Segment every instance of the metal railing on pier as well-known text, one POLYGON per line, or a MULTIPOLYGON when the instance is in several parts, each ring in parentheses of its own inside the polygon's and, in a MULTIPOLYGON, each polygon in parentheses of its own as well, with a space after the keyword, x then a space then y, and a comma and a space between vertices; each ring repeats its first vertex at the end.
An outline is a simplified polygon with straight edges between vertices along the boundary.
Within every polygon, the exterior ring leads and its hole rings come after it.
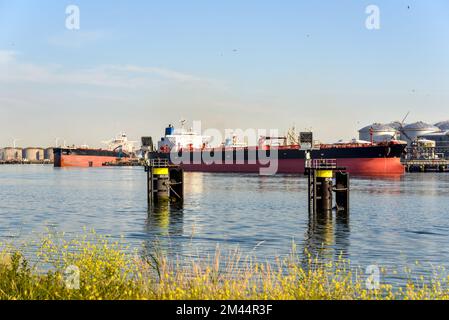
POLYGON ((336 169, 337 167, 337 160, 335 159, 307 159, 305 165, 306 168, 311 169, 336 169))
POLYGON ((169 167, 170 165, 170 163, 168 159, 165 159, 157 158, 155 159, 151 159, 147 160, 147 165, 151 167, 156 168, 169 167))

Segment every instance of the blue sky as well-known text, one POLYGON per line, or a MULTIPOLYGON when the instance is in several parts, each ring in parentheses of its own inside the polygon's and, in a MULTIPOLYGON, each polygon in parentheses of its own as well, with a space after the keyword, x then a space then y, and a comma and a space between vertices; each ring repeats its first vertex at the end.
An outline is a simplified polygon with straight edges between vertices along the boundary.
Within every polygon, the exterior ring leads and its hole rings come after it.
POLYGON ((135 141, 143 135, 159 136, 164 126, 181 118, 203 121, 203 127, 228 128, 277 128, 283 131, 294 123, 299 129, 312 128, 320 139, 328 142, 355 137, 358 128, 374 121, 385 122, 400 119, 411 110, 409 121, 420 120, 431 122, 448 119, 449 93, 449 4, 446 0, 424 1, 358 1, 354 0, 314 1, 111 1, 0 0, 0 116, 2 120, 0 145, 11 145, 13 137, 20 138, 20 145, 52 145, 57 136, 73 144, 87 143, 94 146, 124 129, 135 141), (66 7, 72 3, 80 8, 80 30, 69 31, 65 28, 66 7), (365 29, 366 7, 372 3, 380 8, 380 30, 365 29))

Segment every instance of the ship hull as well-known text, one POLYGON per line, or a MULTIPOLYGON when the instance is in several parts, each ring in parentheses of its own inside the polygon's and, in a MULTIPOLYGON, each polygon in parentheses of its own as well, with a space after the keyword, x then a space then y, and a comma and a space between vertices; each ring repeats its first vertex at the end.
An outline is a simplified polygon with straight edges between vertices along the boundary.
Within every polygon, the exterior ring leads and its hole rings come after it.
MULTIPOLYGON (((404 167, 401 163, 400 159, 394 158, 344 158, 342 159, 338 159, 337 163, 339 167, 345 167, 348 172, 359 175, 399 175, 405 172, 404 167)), ((259 173, 262 168, 267 169, 269 166, 256 164, 182 164, 183 169, 188 172, 213 172, 248 173, 259 173)), ((305 162, 303 159, 282 159, 278 161, 278 167, 275 173, 286 174, 304 174, 305 162)))
POLYGON ((111 151, 104 150, 90 149, 70 149, 54 148, 54 167, 101 167, 108 163, 115 162, 119 159, 128 157, 120 153, 111 151))
MULTIPOLYGON (((170 154, 158 153, 153 154, 152 157, 170 157, 171 162, 181 165, 186 172, 203 172, 262 173, 261 169, 268 174, 278 173, 285 174, 303 174, 305 170, 305 161, 306 155, 305 151, 295 148, 285 148, 270 152, 276 152, 268 163, 269 153, 263 154, 268 156, 259 161, 259 157, 258 152, 253 152, 249 149, 239 150, 226 150, 219 152, 222 154, 214 162, 209 159, 210 151, 194 151, 174 153, 170 154)), ((345 167, 349 173, 359 175, 399 175, 404 174, 405 170, 401 162, 401 157, 406 146, 402 144, 393 144, 391 145, 355 147, 328 147, 321 149, 311 151, 311 159, 335 159, 339 167, 345 167)), ((220 154, 215 151, 214 154, 220 154)))

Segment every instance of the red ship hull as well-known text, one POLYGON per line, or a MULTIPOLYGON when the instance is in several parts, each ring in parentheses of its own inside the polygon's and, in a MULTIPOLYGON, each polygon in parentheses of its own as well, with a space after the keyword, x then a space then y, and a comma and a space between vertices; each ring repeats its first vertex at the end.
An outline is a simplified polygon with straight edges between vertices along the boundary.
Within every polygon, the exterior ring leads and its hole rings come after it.
MULTIPOLYGON (((342 158, 337 160, 338 166, 345 167, 350 174, 363 175, 397 175, 404 174, 405 170, 399 158, 348 158, 346 159, 342 158)), ((263 166, 256 164, 213 164, 209 165, 203 164, 181 164, 185 171, 190 172, 224 172, 247 173, 259 173, 261 168, 267 166, 263 166)), ((304 159, 280 159, 278 162, 278 166, 277 173, 288 174, 304 174, 304 159)))
POLYGON ((117 157, 94 156, 88 156, 68 155, 63 155, 59 164, 57 167, 101 167, 107 162, 112 162, 116 161, 117 157))
POLYGON ((279 173, 288 174, 304 174, 306 154, 307 152, 309 159, 334 159, 339 167, 344 167, 349 173, 359 175, 400 175, 405 173, 405 169, 401 162, 401 158, 407 144, 391 142, 390 143, 364 144, 322 145, 318 148, 307 151, 294 146, 281 147, 273 150, 252 148, 228 149, 224 148, 197 150, 182 150, 173 153, 155 152, 150 156, 157 158, 169 158, 171 162, 181 165, 186 171, 207 172, 233 172, 271 174, 279 173))
POLYGON ((54 148, 54 167, 101 167, 108 163, 115 162, 121 158, 128 158, 128 156, 118 152, 98 149, 74 149, 54 148))

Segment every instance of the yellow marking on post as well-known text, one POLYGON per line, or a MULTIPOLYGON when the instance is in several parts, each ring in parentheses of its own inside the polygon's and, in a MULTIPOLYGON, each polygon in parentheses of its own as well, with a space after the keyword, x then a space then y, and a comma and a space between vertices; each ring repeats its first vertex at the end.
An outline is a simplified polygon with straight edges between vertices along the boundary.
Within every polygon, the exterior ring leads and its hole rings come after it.
POLYGON ((332 178, 333 176, 333 171, 331 170, 317 170, 317 174, 316 172, 318 178, 332 178))
POLYGON ((153 174, 156 175, 168 175, 169 173, 169 169, 167 168, 153 168, 153 174))

